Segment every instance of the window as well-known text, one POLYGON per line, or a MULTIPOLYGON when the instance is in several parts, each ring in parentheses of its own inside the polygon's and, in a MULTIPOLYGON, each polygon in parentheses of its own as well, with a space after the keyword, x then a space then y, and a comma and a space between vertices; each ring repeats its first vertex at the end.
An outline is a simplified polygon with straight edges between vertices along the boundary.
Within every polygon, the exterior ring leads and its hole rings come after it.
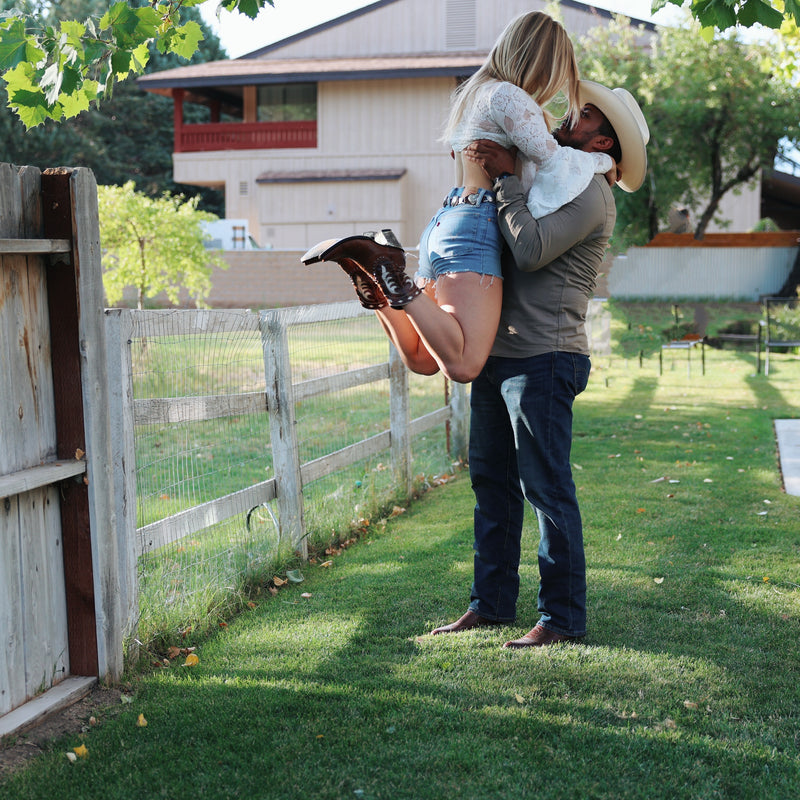
POLYGON ((264 85, 258 86, 257 99, 257 121, 264 122, 314 121, 317 117, 317 85, 312 83, 264 85))

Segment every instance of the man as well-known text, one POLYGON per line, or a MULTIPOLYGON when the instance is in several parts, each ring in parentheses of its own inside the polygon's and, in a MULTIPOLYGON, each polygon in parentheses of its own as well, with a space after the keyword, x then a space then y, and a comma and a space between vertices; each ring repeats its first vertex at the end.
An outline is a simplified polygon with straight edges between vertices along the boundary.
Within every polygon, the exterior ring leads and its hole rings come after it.
MULTIPOLYGON (((508 246, 503 255, 503 306, 497 335, 490 357, 471 389, 470 473, 476 500, 474 516, 474 578, 469 609, 458 621, 433 630, 432 634, 455 633, 482 626, 514 623, 519 589, 520 540, 526 498, 536 512, 541 536, 538 555, 540 580, 538 600, 539 621, 527 634, 504 645, 509 648, 535 647, 579 639, 586 633, 586 580, 581 518, 570 463, 573 399, 586 387, 591 365, 584 323, 587 307, 616 217, 615 202, 606 176, 596 175, 586 190, 573 201, 538 221, 531 216, 521 184, 514 174, 514 155, 492 143, 483 141, 470 145, 470 152, 494 181, 501 231, 508 246)), ((583 108, 580 121, 572 131, 563 127, 554 134, 561 144, 586 150, 608 152, 617 162, 618 185, 625 191, 636 191, 644 181, 649 133, 642 112, 629 92, 582 80, 580 89, 583 108)))

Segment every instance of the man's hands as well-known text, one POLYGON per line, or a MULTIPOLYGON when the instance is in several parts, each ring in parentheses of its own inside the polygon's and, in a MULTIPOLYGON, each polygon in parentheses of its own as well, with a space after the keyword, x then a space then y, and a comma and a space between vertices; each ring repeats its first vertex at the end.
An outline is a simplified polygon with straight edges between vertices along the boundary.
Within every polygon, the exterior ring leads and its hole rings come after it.
POLYGON ((496 143, 489 140, 478 140, 473 142, 465 148, 462 154, 468 160, 478 163, 492 181, 504 173, 515 173, 516 148, 509 150, 496 143))

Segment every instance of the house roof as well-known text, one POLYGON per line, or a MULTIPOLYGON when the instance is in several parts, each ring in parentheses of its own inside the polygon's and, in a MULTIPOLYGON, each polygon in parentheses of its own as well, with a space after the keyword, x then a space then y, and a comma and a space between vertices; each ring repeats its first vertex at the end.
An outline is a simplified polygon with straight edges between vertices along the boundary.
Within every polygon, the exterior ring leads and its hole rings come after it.
POLYGON ((172 88, 186 88, 238 86, 244 83, 253 84, 286 83, 413 77, 456 76, 471 73, 482 64, 486 56, 485 52, 460 53, 353 58, 290 59, 274 60, 238 59, 196 64, 148 74, 139 78, 136 83, 145 90, 163 93, 172 88))

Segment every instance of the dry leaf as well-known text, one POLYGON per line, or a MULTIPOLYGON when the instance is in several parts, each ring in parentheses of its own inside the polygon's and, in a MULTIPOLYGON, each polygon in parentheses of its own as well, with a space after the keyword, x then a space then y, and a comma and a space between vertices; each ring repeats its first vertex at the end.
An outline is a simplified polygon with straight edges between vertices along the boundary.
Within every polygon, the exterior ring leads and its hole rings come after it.
POLYGON ((684 707, 688 709, 697 709, 699 705, 695 702, 688 700, 684 700, 683 703, 684 707))
POLYGON ((80 758, 88 758, 89 752, 85 744, 80 745, 80 746, 73 748, 73 751, 76 756, 80 758))
POLYGON ((146 719, 142 713, 140 713, 137 720, 137 723, 136 723, 138 727, 145 727, 149 724, 148 723, 146 719))
POLYGON ((278 589, 273 586, 271 586, 267 588, 269 592, 272 596, 276 596, 278 593, 278 589))
POLYGON ((403 513, 405 513, 406 509, 402 507, 395 505, 389 517, 395 517, 403 513))
POLYGON ((524 704, 526 702, 525 701, 524 697, 517 693, 516 692, 515 697, 516 702, 520 704, 524 704))
POLYGON ((199 662, 199 658, 195 653, 190 653, 186 658, 185 663, 184 661, 184 666, 196 666, 199 662))
POLYGON ((222 621, 220 622, 219 623, 219 627, 223 628, 227 628, 229 623, 222 621))
POLYGON ((333 566, 333 561, 329 560, 324 562, 319 566, 326 568, 333 566))
POLYGON ((79 448, 77 448, 75 452, 75 460, 79 460, 78 461, 82 460, 86 452, 79 448))
POLYGON ((659 577, 653 579, 656 584, 661 584, 665 581, 664 577, 659 577))
POLYGON ((174 659, 178 657, 181 653, 180 648, 174 646, 168 647, 168 652, 167 654, 169 659, 174 659))
POLYGON ((247 605, 250 609, 254 609, 257 607, 255 602, 251 601, 249 601, 248 600, 247 605))
POLYGON ((312 594, 307 592, 305 592, 301 594, 301 597, 306 598, 311 598, 312 596, 312 594))
POLYGON ((73 752, 66 752, 65 754, 69 761, 73 763, 77 761, 77 757, 75 753, 73 752))
POLYGON ((287 581, 277 576, 276 575, 273 579, 273 581, 274 585, 279 587, 286 584, 288 582, 287 581))

